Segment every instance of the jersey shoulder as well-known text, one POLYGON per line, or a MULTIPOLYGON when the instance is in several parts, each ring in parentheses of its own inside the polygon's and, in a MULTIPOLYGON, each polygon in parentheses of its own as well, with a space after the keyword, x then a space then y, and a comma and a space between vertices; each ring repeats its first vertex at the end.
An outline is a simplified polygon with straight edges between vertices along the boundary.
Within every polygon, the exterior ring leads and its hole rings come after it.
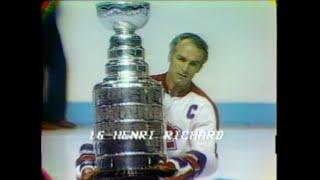
POLYGON ((215 102, 201 89, 193 83, 192 83, 191 87, 191 91, 198 96, 202 97, 204 99, 210 103, 216 115, 217 123, 217 127, 219 130, 220 122, 219 111, 215 102))

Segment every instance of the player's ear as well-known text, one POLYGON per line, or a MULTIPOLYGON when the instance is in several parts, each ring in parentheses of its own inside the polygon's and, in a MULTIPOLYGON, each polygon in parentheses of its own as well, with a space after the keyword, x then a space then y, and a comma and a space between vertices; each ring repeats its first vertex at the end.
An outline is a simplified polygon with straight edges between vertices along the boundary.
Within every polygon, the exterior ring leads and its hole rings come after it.
POLYGON ((202 66, 201 64, 200 66, 196 71, 195 73, 197 73, 201 70, 202 66))
POLYGON ((205 62, 203 62, 199 67, 196 72, 197 73, 201 70, 205 62))
POLYGON ((207 61, 207 59, 206 59, 202 61, 202 63, 196 72, 197 73, 201 70, 203 66, 207 61))
POLYGON ((169 65, 172 61, 172 53, 169 53, 168 55, 168 59, 169 65))
POLYGON ((173 57, 173 56, 175 52, 175 50, 171 49, 168 54, 168 60, 169 64, 171 64, 173 57))

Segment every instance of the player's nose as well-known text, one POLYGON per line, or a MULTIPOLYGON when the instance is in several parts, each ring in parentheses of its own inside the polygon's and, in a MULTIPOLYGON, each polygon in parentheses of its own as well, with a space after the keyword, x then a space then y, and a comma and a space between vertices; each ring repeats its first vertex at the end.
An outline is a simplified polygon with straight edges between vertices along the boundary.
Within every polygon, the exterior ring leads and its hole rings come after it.
POLYGON ((184 63, 186 64, 183 64, 182 69, 182 71, 184 74, 188 72, 189 68, 189 64, 188 63, 184 63))

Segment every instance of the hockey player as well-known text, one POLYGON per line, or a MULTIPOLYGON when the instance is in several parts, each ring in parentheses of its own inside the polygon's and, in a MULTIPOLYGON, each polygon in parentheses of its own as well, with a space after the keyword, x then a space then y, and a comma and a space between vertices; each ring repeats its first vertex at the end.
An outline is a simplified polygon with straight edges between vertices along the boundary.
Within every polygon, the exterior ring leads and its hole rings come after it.
MULTIPOLYGON (((166 120, 168 125, 167 130, 180 135, 184 132, 194 132, 192 133, 215 131, 219 130, 219 119, 217 109, 215 105, 206 94, 195 85, 192 81, 194 75, 200 71, 202 67, 208 59, 208 47, 205 41, 197 35, 192 33, 182 33, 174 38, 171 43, 169 56, 170 66, 168 72, 158 75, 152 76, 153 79, 161 82, 165 90, 165 96, 163 100, 164 119, 166 120)), ((165 179, 169 180, 200 179, 211 179, 217 168, 218 162, 217 145, 215 139, 209 138, 180 138, 176 139, 167 140, 167 151, 169 158, 166 162, 159 164, 157 167, 162 170, 174 168, 177 172, 172 176, 165 179)), ((77 168, 77 177, 80 179, 86 179, 94 173, 95 166, 94 162, 95 158, 92 145, 90 144, 85 144, 81 147, 80 156, 77 160, 76 164, 77 168)))

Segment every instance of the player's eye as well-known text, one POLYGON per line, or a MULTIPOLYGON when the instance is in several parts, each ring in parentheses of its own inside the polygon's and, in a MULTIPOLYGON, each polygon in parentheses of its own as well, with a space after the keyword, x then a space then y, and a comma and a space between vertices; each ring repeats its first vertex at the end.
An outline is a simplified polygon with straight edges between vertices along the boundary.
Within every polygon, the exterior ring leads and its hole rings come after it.
POLYGON ((182 62, 185 62, 186 60, 187 59, 182 56, 178 55, 177 57, 177 61, 178 60, 182 62))
POLYGON ((199 63, 197 62, 191 62, 190 65, 195 66, 199 65, 199 63))

